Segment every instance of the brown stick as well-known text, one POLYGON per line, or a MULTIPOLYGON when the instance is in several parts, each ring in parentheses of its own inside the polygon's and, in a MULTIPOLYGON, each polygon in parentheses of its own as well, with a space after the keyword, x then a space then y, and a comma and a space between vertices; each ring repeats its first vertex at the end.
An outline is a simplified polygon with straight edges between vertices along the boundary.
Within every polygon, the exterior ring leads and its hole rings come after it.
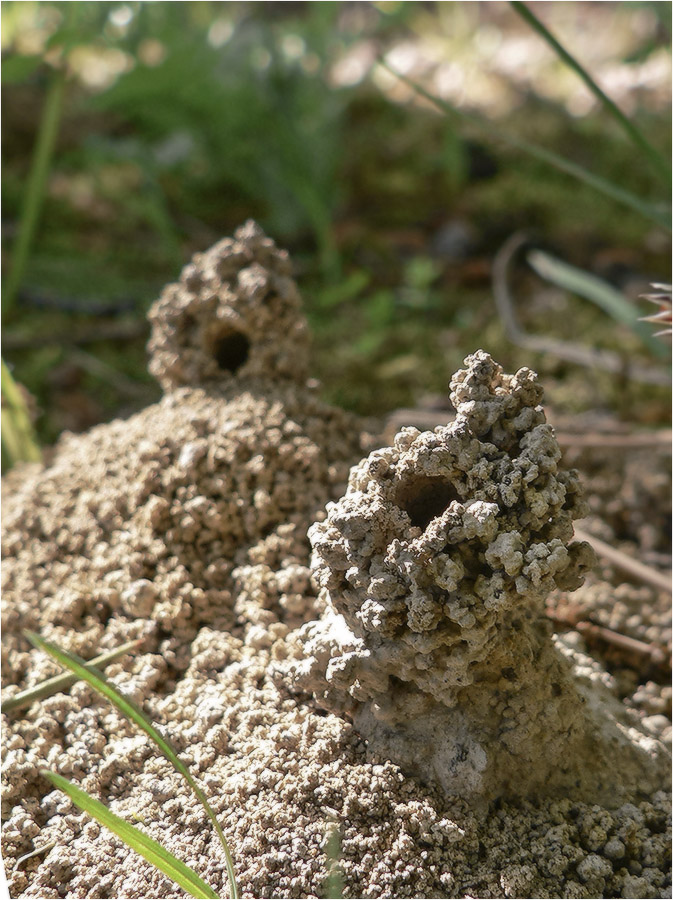
POLYGON ((94 326, 85 326, 68 330, 43 334, 33 334, 9 333, 3 336, 3 346, 5 352, 9 351, 29 349, 56 344, 66 346, 109 341, 129 341, 143 336, 148 333, 149 327, 146 321, 127 321, 129 322, 99 323, 94 326))
MULTIPOLYGON (((673 433, 669 430, 622 433, 603 433, 599 432, 579 433, 556 432, 556 439, 561 447, 576 448, 635 449, 658 448, 671 450, 673 433)), ((385 433, 395 432, 406 425, 411 425, 422 430, 431 430, 440 425, 444 425, 453 420, 454 414, 448 410, 429 410, 410 408, 401 408, 392 412, 386 420, 385 433)))
POLYGON ((557 442, 563 447, 574 448, 598 448, 621 449, 659 448, 666 449, 670 452, 673 434, 669 429, 649 432, 637 432, 621 434, 586 433, 585 434, 565 433, 556 433, 557 442))
POLYGON ((670 574, 665 574, 645 565, 637 560, 575 526, 575 535, 577 539, 587 541, 593 548, 598 556, 642 582, 662 591, 671 592, 671 579, 670 574))
POLYGON ((16 867, 17 869, 30 859, 48 852, 56 846, 56 841, 52 841, 27 853, 18 858, 16 862, 16 867))
POLYGON ((545 336, 526 332, 518 321, 509 287, 509 270, 515 256, 528 242, 526 235, 519 232, 510 237, 496 255, 492 269, 492 281, 495 304, 506 335, 514 344, 537 353, 549 354, 585 367, 602 369, 622 377, 646 383, 666 385, 670 384, 670 375, 663 367, 639 365, 612 351, 552 339, 545 336))
POLYGON ((577 631, 589 639, 600 640, 622 651, 647 658, 654 666, 670 667, 670 655, 658 644, 644 642, 599 625, 589 619, 584 619, 571 612, 565 615, 559 615, 553 610, 549 609, 546 614, 554 623, 577 631))
POLYGON ((663 665, 668 661, 665 651, 658 645, 644 642, 588 621, 582 621, 575 624, 575 629, 584 635, 602 640, 622 650, 649 658, 652 663, 659 666, 663 665))
MULTIPOLYGON (((77 676, 68 672, 64 672, 48 679, 9 698, 2 702, 1 711, 6 713, 30 706, 33 702, 50 697, 59 692, 64 691, 77 682, 77 676)), ((141 646, 145 638, 139 638, 128 642, 112 650, 102 654, 93 659, 87 661, 89 665, 104 666, 118 659, 141 646)))

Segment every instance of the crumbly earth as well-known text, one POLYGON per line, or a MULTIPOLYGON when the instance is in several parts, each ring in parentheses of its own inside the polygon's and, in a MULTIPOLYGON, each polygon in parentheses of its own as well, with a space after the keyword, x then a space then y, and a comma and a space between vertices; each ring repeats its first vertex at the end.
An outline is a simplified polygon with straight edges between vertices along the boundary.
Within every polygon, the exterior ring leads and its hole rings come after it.
POLYGON ((610 543, 629 542, 642 560, 663 565, 670 565, 671 543, 671 447, 663 445, 626 449, 617 447, 603 448, 599 445, 594 447, 566 448, 564 458, 565 464, 580 468, 585 485, 590 485, 588 501, 591 532, 610 543))
POLYGON ((307 323, 301 311, 301 300, 297 286, 291 276, 291 263, 287 252, 278 249, 253 221, 239 228, 233 238, 225 238, 204 253, 198 253, 183 270, 177 283, 167 285, 149 313, 152 331, 148 348, 151 355, 149 369, 166 391, 178 386, 217 383, 229 377, 287 379, 302 384, 307 376, 309 336, 307 323))
MULTIPOLYGON (((349 466, 362 456, 358 421, 321 403, 303 383, 302 363, 293 373, 256 347, 265 337, 248 305, 258 303, 261 295, 238 287, 263 282, 268 304, 294 296, 283 257, 253 225, 219 248, 219 285, 212 251, 195 282, 192 269, 173 293, 193 317, 173 330, 159 314, 155 327, 167 335, 154 368, 170 390, 159 404, 130 419, 62 439, 46 466, 19 466, 4 481, 3 700, 57 672, 55 666, 26 642, 21 629, 29 628, 86 657, 142 636, 143 647, 106 668, 108 675, 161 725, 206 791, 230 841, 242 897, 292 898, 325 896, 327 833, 338 828, 345 897, 670 897, 668 797, 661 792, 612 810, 568 799, 496 804, 485 815, 406 774, 388 759, 373 759, 347 719, 320 710, 309 695, 296 693, 278 673, 290 650, 290 635, 322 610, 309 574, 308 528, 343 491, 349 466), (207 278, 212 284, 201 301, 237 323, 248 344, 221 330, 222 342, 203 343, 207 322, 194 298, 207 278), (191 374, 175 374, 172 338, 193 350, 191 374), (219 378, 206 358, 208 349, 218 356, 219 378)), ((226 897, 225 863, 213 830, 185 784, 143 735, 82 683, 3 718, 4 754, 2 854, 12 897, 177 897, 183 893, 83 813, 39 775, 41 767, 58 771, 166 845, 226 897)), ((300 364, 304 329, 296 311, 293 327, 300 364)), ((585 657, 586 678, 596 677, 595 663, 585 657)))
MULTIPOLYGON (((113 667, 116 682, 137 699, 144 699, 153 716, 164 723, 188 765, 204 784, 232 846, 243 897, 323 897, 326 876, 325 837, 332 822, 339 823, 345 897, 669 897, 667 796, 661 792, 644 802, 609 811, 595 805, 559 800, 539 804, 497 805, 487 817, 476 816, 468 806, 405 776, 390 761, 366 762, 364 746, 347 722, 333 715, 321 715, 308 699, 299 700, 269 677, 269 666, 285 652, 285 641, 260 634, 254 643, 205 626, 191 645, 191 663, 177 685, 165 696, 154 688, 162 669, 161 656, 142 657, 113 667)), ((3 851, 13 897, 179 897, 171 883, 135 858, 117 840, 72 808, 69 801, 36 776, 35 767, 44 761, 107 802, 116 813, 144 824, 145 830, 194 867, 225 897, 226 877, 221 853, 206 818, 172 768, 123 720, 82 686, 43 702, 24 719, 8 743, 9 765, 16 781, 7 800, 15 807, 4 831, 3 851), (53 849, 17 868, 18 855, 54 843, 53 849)))
MULTIPOLYGON (((619 693, 628 706, 640 710, 645 726, 671 746, 671 699, 670 670, 671 648, 671 595, 648 584, 632 582, 602 558, 580 590, 571 595, 559 591, 549 598, 549 608, 557 619, 571 621, 587 620, 640 643, 643 650, 651 647, 655 653, 635 652, 628 647, 598 639, 592 643, 591 652, 615 674, 619 693)), ((565 464, 579 467, 586 488, 589 516, 581 523, 584 530, 632 557, 660 570, 671 569, 671 447, 660 444, 645 448, 614 447, 604 448, 599 443, 592 447, 567 447, 564 453, 565 464)))
POLYGON ((390 446, 373 452, 351 471, 347 492, 308 533, 313 547, 313 572, 327 602, 324 616, 300 630, 301 651, 289 674, 331 712, 349 713, 372 750, 386 755, 408 772, 442 784, 448 793, 486 801, 543 794, 615 802, 657 789, 670 767, 670 754, 647 733, 639 735, 614 697, 594 683, 587 695, 550 638, 543 600, 553 587, 571 591, 580 586, 594 559, 588 544, 572 541, 572 521, 585 513, 577 471, 560 468, 561 451, 540 405, 543 391, 529 368, 507 376, 486 352, 472 354, 450 382, 456 420, 429 433, 403 427, 390 446))
MULTIPOLYGON (((174 690, 163 698, 151 685, 159 663, 140 660, 118 668, 117 682, 137 697, 146 696, 151 713, 166 723, 186 762, 204 783, 229 838, 244 897, 322 897, 326 871, 324 846, 327 827, 335 820, 341 829, 341 860, 347 897, 667 897, 666 862, 669 844, 665 794, 614 810, 563 800, 538 805, 500 806, 482 820, 465 806, 402 775, 391 762, 366 763, 364 747, 344 719, 319 715, 311 703, 298 701, 268 678, 269 663, 283 652, 284 640, 247 644, 230 634, 204 627, 192 645, 191 664, 174 690)), ((164 897, 178 894, 172 884, 129 855, 119 841, 75 811, 63 796, 32 776, 32 766, 42 757, 127 818, 139 817, 149 833, 194 866, 219 892, 226 893, 223 861, 211 828, 178 777, 124 721, 82 687, 43 703, 11 740, 12 756, 23 761, 24 781, 14 789, 15 812, 6 827, 3 847, 13 897, 164 897), (54 841, 54 849, 16 869, 15 856, 54 841), (64 748, 54 734, 61 722, 70 739, 64 748)))
POLYGON ((5 591, 3 673, 14 682, 40 680, 47 669, 24 641, 22 629, 38 628, 55 639, 65 638, 83 656, 123 639, 147 635, 158 638, 162 656, 173 670, 181 672, 189 662, 188 646, 203 622, 229 630, 237 622, 249 627, 273 624, 282 614, 287 624, 303 620, 310 595, 306 530, 330 498, 338 494, 361 447, 360 425, 351 415, 323 404, 305 382, 306 328, 295 283, 288 277, 289 259, 252 222, 186 266, 178 283, 168 286, 149 314, 153 324, 150 367, 168 390, 160 402, 126 421, 118 420, 80 436, 65 434, 47 466, 19 466, 2 482, 5 493, 3 542, 5 591), (270 353, 270 316, 278 316, 283 352, 270 353), (225 328, 225 345, 203 336, 225 328), (298 367, 288 371, 287 358, 295 350, 298 367), (192 360, 191 368, 178 368, 180 355, 192 360), (234 333, 245 340, 245 346, 228 343, 234 333))

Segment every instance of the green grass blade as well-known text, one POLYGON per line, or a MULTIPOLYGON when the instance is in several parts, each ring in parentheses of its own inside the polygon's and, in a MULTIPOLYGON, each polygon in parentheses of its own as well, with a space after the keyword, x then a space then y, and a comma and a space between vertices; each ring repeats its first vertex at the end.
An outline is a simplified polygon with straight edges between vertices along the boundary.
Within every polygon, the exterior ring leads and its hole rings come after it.
POLYGON ((0 360, 2 408, 1 414, 2 428, 2 447, 3 465, 10 466, 19 461, 39 462, 41 458, 41 453, 35 438, 33 429, 25 401, 5 362, 0 360))
POLYGON ((46 652, 62 665, 72 671, 76 676, 89 684, 92 688, 112 702, 116 707, 150 737, 162 753, 185 779, 206 812, 216 832, 223 847, 230 886, 230 895, 233 900, 237 900, 238 894, 232 858, 224 834, 213 810, 202 791, 168 740, 161 735, 143 711, 106 679, 103 673, 77 656, 68 652, 45 640, 35 633, 26 631, 26 636, 34 646, 46 652))
POLYGON ((344 884, 343 876, 340 864, 341 856, 341 840, 340 829, 336 822, 331 822, 328 826, 325 850, 327 866, 327 876, 324 887, 324 897, 328 900, 342 900, 343 896, 344 884))
POLYGON ((46 184, 61 117, 66 78, 65 72, 61 70, 54 73, 48 90, 27 186, 21 211, 17 239, 12 253, 10 269, 2 300, 2 308, 3 316, 11 311, 14 305, 17 293, 23 279, 45 194, 46 184))
POLYGON ((448 115, 466 121, 483 131, 488 137, 497 139, 510 146, 562 171, 623 205, 632 209, 652 221, 670 231, 671 227, 670 209, 664 210, 647 202, 610 181, 593 173, 553 152, 534 144, 493 128, 493 124, 476 115, 463 111, 431 93, 421 85, 396 70, 383 60, 378 60, 381 66, 439 109, 448 115))
MULTIPOLYGON (((2 702, 0 709, 4 714, 24 708, 39 700, 52 696, 56 693, 66 690, 76 682, 76 676, 67 673, 63 673, 46 680, 2 702)), ((138 639, 124 644, 89 661, 88 665, 104 666, 116 660, 142 645, 145 639, 138 639)))
POLYGON ((540 277, 595 304, 616 321, 633 330, 655 355, 662 357, 669 355, 667 349, 663 343, 655 339, 645 325, 639 321, 639 311, 618 291, 605 281, 590 273, 566 263, 538 250, 534 250, 527 254, 528 262, 540 277))
POLYGON ((120 838, 125 844, 174 881, 184 890, 194 898, 218 898, 217 894, 210 887, 195 871, 178 859, 161 845, 149 837, 137 828, 114 814, 102 803, 58 774, 42 769, 41 774, 51 782, 56 788, 61 790, 82 810, 90 814, 93 818, 120 838))
POLYGON ((650 160, 653 165, 669 186, 672 180, 671 167, 663 156, 647 139, 640 129, 636 126, 626 117, 615 103, 607 96, 584 68, 563 46, 549 31, 545 26, 526 5, 518 0, 510 0, 510 5, 524 20, 533 29, 550 45, 559 58, 577 74, 603 106, 614 118, 633 142, 650 160))

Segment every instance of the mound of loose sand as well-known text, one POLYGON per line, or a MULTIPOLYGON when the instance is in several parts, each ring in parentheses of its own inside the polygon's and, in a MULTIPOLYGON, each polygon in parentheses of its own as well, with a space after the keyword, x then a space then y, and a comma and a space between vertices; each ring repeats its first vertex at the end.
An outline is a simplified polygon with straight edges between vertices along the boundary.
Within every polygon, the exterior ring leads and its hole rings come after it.
MULTIPOLYGON (((115 683, 160 722, 212 802, 232 848, 242 897, 324 897, 327 834, 338 828, 344 897, 670 897, 668 797, 663 793, 612 810, 567 800, 496 804, 485 814, 402 772, 390 760, 374 759, 346 719, 321 711, 308 695, 294 692, 277 673, 289 651, 289 634, 321 611, 309 570, 308 528, 344 490, 348 468, 362 456, 361 425, 350 416, 321 404, 288 364, 293 344, 285 342, 277 359, 270 353, 264 308, 282 308, 285 334, 297 336, 297 352, 302 359, 305 336, 287 273, 287 259, 252 225, 197 260, 155 308, 155 372, 169 389, 162 401, 134 417, 60 440, 47 466, 19 466, 5 480, 3 666, 4 699, 56 673, 56 667, 23 639, 27 627, 86 657, 142 636, 143 647, 106 670, 115 683), (192 318, 165 324, 176 301, 192 318), (209 328, 200 303, 224 329, 209 328), (221 374, 206 358, 214 352, 221 374), (180 368, 181 351, 193 364, 180 368), (236 366, 221 354, 235 352, 236 366)), ((58 771, 140 827, 197 870, 223 897, 228 893, 223 855, 204 813, 174 770, 136 729, 82 683, 4 717, 3 856, 12 897, 176 897, 182 892, 49 786, 38 771, 45 767, 58 771)), ((584 657, 585 677, 595 676, 595 662, 584 657)))

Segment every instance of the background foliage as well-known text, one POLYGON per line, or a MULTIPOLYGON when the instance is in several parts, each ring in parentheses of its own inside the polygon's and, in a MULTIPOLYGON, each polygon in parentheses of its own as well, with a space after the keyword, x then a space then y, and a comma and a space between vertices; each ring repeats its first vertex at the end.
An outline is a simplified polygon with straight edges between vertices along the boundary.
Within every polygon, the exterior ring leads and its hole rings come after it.
MULTIPOLYGON (((146 308, 194 251, 204 249, 251 216, 292 252, 316 339, 315 369, 327 398, 369 415, 420 402, 428 394, 444 394, 447 378, 466 354, 483 345, 508 367, 529 364, 542 372, 556 407, 573 412, 598 408, 653 425, 666 416, 666 392, 518 349, 507 340, 493 302, 490 276, 493 257, 511 234, 524 228, 544 249, 607 280, 632 302, 649 282, 669 279, 668 231, 498 140, 505 134, 552 150, 663 209, 669 196, 657 173, 593 99, 581 82, 506 3, 267 3, 7 2, 3 4, 3 273, 6 293, 4 354, 16 379, 34 395, 40 443, 51 443, 64 427, 76 430, 145 405, 160 394, 145 372, 146 308), (475 119, 471 122, 444 115, 376 63, 378 58, 475 119), (25 265, 17 266, 27 205, 35 220, 25 265), (35 149, 51 123, 54 138, 36 178, 35 149)), ((670 7, 667 3, 530 4, 654 145, 670 158, 670 7)), ((514 280, 522 320, 528 329, 652 363, 652 353, 634 333, 573 293, 551 287, 522 264, 514 280)))

